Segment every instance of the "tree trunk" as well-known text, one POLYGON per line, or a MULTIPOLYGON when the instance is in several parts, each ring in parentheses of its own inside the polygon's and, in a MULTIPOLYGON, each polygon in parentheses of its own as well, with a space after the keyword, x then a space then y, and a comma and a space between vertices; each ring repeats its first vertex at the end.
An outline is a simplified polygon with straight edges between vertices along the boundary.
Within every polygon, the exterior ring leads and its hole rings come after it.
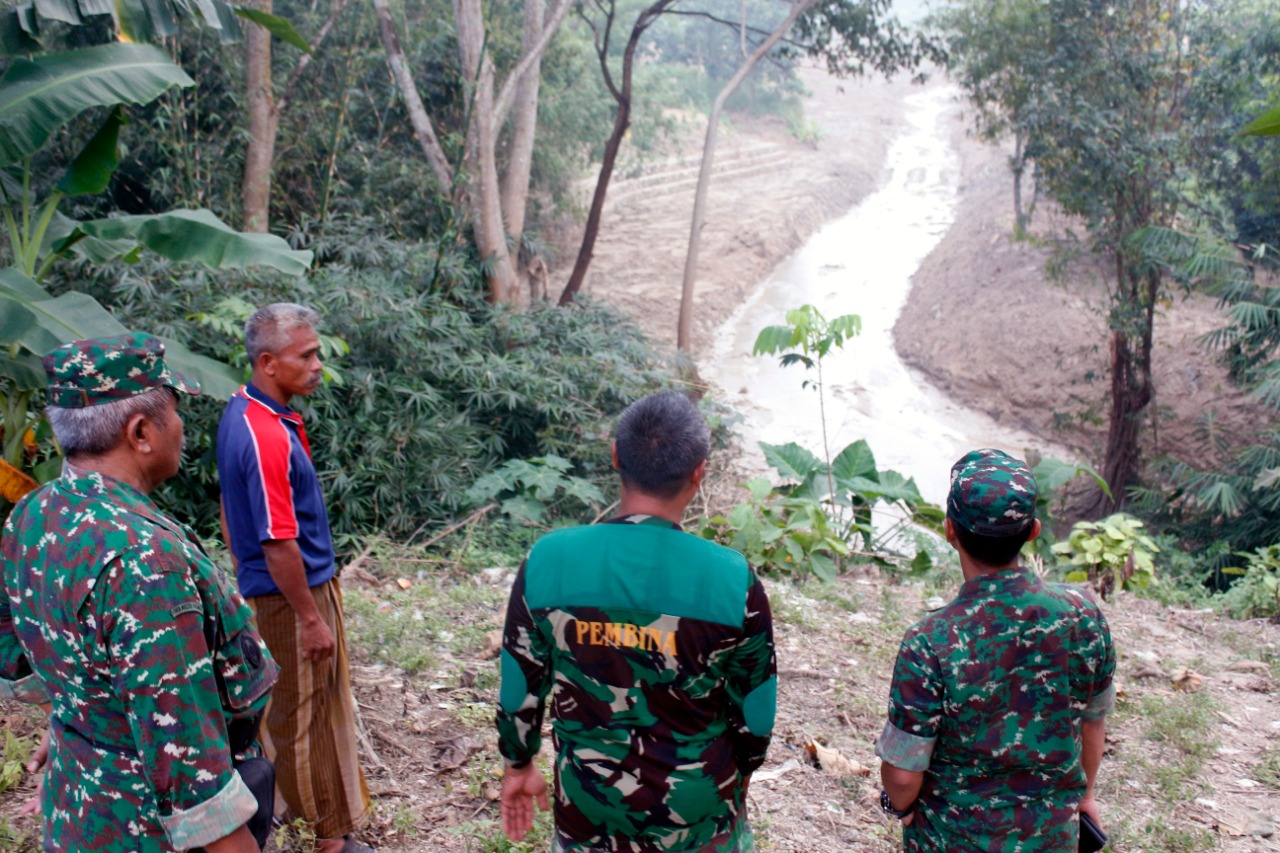
POLYGON ((467 151, 470 213, 477 250, 486 269, 490 303, 509 302, 517 293, 515 272, 507 247, 496 161, 496 133, 494 109, 494 67, 485 45, 485 32, 479 0, 454 0, 456 31, 462 67, 471 97, 471 121, 468 134, 467 151))
POLYGON ((1108 438, 1103 475, 1111 490, 1111 499, 1100 496, 1095 508, 1100 514, 1122 508, 1126 501, 1126 490, 1136 482, 1140 468, 1140 436, 1143 416, 1154 395, 1151 361, 1155 301, 1159 286, 1159 275, 1153 272, 1142 274, 1129 270, 1123 262, 1118 262, 1120 280, 1128 282, 1131 298, 1113 308, 1111 352, 1111 401, 1108 438), (1127 306, 1137 312, 1129 315, 1119 314, 1127 306))
POLYGON ((641 12, 634 23, 623 57, 621 86, 616 86, 608 65, 609 33, 612 23, 612 12, 606 25, 604 38, 596 42, 596 49, 604 80, 617 105, 613 129, 607 141, 582 240, 572 273, 558 300, 558 306, 569 305, 580 290, 593 256, 594 244, 597 239, 609 182, 616 162, 617 155, 629 125, 634 57, 639 41, 644 32, 675 0, 658 0, 641 12))
POLYGON ((1015 150, 1010 162, 1010 166, 1013 177, 1013 200, 1015 216, 1015 233, 1020 236, 1024 233, 1028 223, 1028 218, 1024 211, 1022 200, 1022 181, 1026 166, 1023 137, 1021 132, 1014 131, 1015 150))
MULTIPOLYGON (((249 137, 246 150, 242 187, 242 226, 245 231, 264 233, 269 230, 272 169, 277 124, 273 89, 271 51, 271 33, 262 27, 252 25, 247 27, 245 35, 246 53, 247 108, 249 137)), ((266 13, 272 13, 272 0, 257 0, 250 5, 266 13)))
MULTIPOLYGON (((503 177, 502 214, 511 243, 518 253, 524 227, 538 112, 538 101, 540 81, 540 56, 533 60, 517 84, 515 99, 515 113, 507 171, 503 177)), ((528 55, 536 45, 543 31, 545 15, 545 0, 526 0, 522 49, 522 55, 528 55)))
POLYGON ((373 0, 381 36, 387 53, 388 64, 405 103, 415 138, 418 142, 438 183, 442 196, 451 197, 454 178, 452 169, 434 131, 409 68, 402 46, 394 28, 387 0, 373 0))
POLYGON ((766 54, 777 44, 803 12, 818 0, 793 0, 789 14, 749 56, 717 95, 710 111, 696 191, 683 279, 677 331, 677 350, 690 352, 693 298, 700 245, 700 237, 704 225, 706 199, 713 167, 720 115, 726 102, 766 54))

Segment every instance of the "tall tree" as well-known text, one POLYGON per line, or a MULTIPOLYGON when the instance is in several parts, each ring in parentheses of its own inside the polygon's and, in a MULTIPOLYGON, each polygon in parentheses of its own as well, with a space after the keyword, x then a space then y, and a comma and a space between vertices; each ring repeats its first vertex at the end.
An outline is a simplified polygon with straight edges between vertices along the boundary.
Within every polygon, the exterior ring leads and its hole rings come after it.
POLYGON ((643 34, 678 0, 656 0, 642 9, 634 20, 622 56, 619 76, 615 78, 611 65, 611 37, 618 13, 616 0, 595 0, 594 4, 602 15, 599 21, 584 12, 584 17, 594 33, 594 44, 603 80, 616 105, 612 129, 605 145, 602 161, 575 264, 569 279, 558 300, 560 306, 571 303, 581 287, 593 256, 594 246, 598 235, 608 188, 621 146, 631 122, 633 76, 637 49, 643 34))
MULTIPOLYGON (((1025 157, 1034 159, 1047 191, 1066 211, 1084 220, 1092 249, 1106 258, 1109 267, 1110 407, 1103 473, 1113 497, 1099 493, 1092 511, 1099 514, 1124 501, 1140 470, 1142 426, 1155 395, 1152 371, 1154 316, 1165 278, 1160 266, 1147 263, 1129 238, 1143 227, 1170 225, 1177 215, 1186 173, 1184 110, 1193 61, 1186 51, 1187 4, 1177 0, 1050 0, 1035 14, 1014 14, 988 19, 1010 30, 993 29, 986 37, 1013 51, 999 62, 1014 65, 1019 85, 1000 85, 1001 73, 994 69, 964 71, 960 78, 970 97, 990 107, 1026 140, 1025 157)), ((961 64, 986 62, 986 53, 969 51, 959 57, 961 64)), ((987 0, 967 0, 981 14, 987 0)))
POLYGON ((932 17, 931 24, 943 31, 950 70, 964 90, 974 110, 974 122, 981 138, 994 142, 1011 135, 1015 149, 1009 160, 1012 182, 1015 227, 1020 233, 1027 227, 1035 206, 1035 185, 1030 203, 1024 203, 1023 180, 1032 164, 1027 155, 1030 124, 1027 113, 1035 106, 1034 96, 1045 72, 1043 65, 1049 54, 1044 49, 1048 36, 1048 5, 1037 0, 975 0, 947 6, 932 17))
POLYGON ((677 349, 688 352, 690 348, 694 295, 701 233, 705 223, 705 207, 713 167, 720 115, 727 101, 760 63, 797 24, 801 34, 786 45, 791 52, 802 51, 825 60, 831 73, 841 76, 861 73, 868 64, 886 74, 903 67, 915 67, 924 55, 936 56, 936 47, 923 38, 909 39, 894 20, 884 18, 890 4, 885 0, 790 0, 787 14, 768 33, 748 25, 746 6, 744 2, 739 27, 743 56, 741 64, 715 97, 710 110, 697 184, 682 286, 677 331, 677 349), (758 43, 750 53, 746 52, 749 37, 758 43))
MULTIPOLYGON (((267 233, 270 226, 270 205, 276 144, 281 116, 290 101, 301 76, 313 59, 313 51, 322 45, 347 7, 349 0, 337 0, 327 20, 320 27, 311 45, 300 43, 304 53, 292 71, 280 98, 276 99, 272 68, 272 32, 264 27, 250 27, 245 38, 245 68, 248 134, 242 183, 241 211, 243 227, 250 232, 267 233)), ((249 0, 254 4, 249 8, 260 21, 273 19, 273 0, 249 0)))

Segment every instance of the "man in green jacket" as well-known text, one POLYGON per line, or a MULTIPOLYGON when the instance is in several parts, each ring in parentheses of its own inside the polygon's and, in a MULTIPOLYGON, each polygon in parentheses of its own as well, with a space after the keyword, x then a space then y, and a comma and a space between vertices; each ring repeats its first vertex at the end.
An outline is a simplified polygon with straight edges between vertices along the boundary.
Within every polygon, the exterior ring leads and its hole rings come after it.
POLYGON ((532 761, 540 749, 543 714, 549 693, 556 758, 555 851, 696 851, 708 853, 744 853, 754 848, 744 806, 748 779, 763 762, 773 726, 776 698, 776 670, 770 608, 763 586, 739 553, 682 531, 679 522, 705 475, 709 432, 697 409, 682 393, 666 392, 636 402, 620 416, 612 457, 623 482, 618 516, 605 523, 554 532, 538 540, 518 574, 510 596, 501 657, 502 680, 497 721, 501 752, 507 761, 501 803, 504 830, 513 841, 521 839, 532 825, 534 800, 547 809, 546 782, 532 761))

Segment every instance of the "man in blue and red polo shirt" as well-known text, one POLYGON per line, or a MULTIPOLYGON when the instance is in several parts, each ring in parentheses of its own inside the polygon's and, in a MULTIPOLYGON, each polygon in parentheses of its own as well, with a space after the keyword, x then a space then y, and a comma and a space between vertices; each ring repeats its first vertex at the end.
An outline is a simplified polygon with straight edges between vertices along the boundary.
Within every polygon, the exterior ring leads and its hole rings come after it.
POLYGON ((282 671, 267 711, 264 743, 277 768, 278 787, 291 816, 306 819, 315 834, 319 853, 354 853, 370 849, 346 837, 367 815, 371 800, 357 758, 355 711, 351 694, 339 587, 335 572, 335 557, 325 506, 302 417, 287 405, 293 396, 307 396, 319 386, 322 372, 316 312, 299 304, 279 303, 259 308, 246 322, 246 346, 253 370, 251 380, 230 399, 220 423, 217 446, 225 537, 234 557, 240 590, 255 612, 261 633, 282 671))

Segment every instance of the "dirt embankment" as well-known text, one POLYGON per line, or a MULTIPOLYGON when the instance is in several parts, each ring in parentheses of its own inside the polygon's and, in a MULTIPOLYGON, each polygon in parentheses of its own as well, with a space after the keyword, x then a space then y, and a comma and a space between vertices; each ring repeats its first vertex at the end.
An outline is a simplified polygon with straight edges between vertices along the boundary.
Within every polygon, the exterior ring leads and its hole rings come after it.
MULTIPOLYGON (((799 141, 781 119, 732 117, 722 125, 701 245, 694 313, 693 348, 695 357, 707 353, 715 330, 777 263, 796 249, 824 223, 844 213, 879 186, 887 147, 903 123, 903 99, 913 88, 906 80, 836 80, 817 70, 805 70, 801 78, 811 94, 806 102, 806 119, 818 133, 817 141, 799 141)), ((584 292, 629 312, 658 345, 673 349, 703 131, 698 128, 682 144, 683 157, 645 166, 637 175, 614 180, 584 292)), ((562 282, 571 268, 579 234, 571 234, 550 280, 562 282)))
MULTIPOLYGON (((1004 150, 969 138, 964 120, 956 118, 952 133, 963 164, 960 206, 953 226, 919 269, 895 329, 896 346, 904 360, 961 403, 1050 441, 1074 447, 1087 461, 1102 462, 1109 389, 1106 275, 1095 259, 1082 252, 1057 281, 1046 272, 1054 236, 1083 229, 1041 203, 1028 240, 1013 241, 1011 187, 1004 150)), ((802 78, 809 91, 805 116, 821 137, 816 143, 797 140, 780 119, 731 118, 722 133, 703 235, 695 301, 693 345, 695 359, 707 357, 714 332, 770 270, 826 222, 844 213, 880 186, 887 147, 904 125, 903 99, 915 89, 906 79, 838 81, 817 70, 806 70, 802 78)), ((702 131, 685 140, 686 158, 648 167, 637 176, 615 181, 585 291, 629 312, 660 346, 673 347, 702 131)), ((1197 451, 1197 421, 1205 412, 1214 411, 1225 434, 1243 437, 1265 423, 1266 413, 1250 405, 1198 339, 1221 323, 1222 316, 1209 299, 1176 295, 1159 308, 1154 359, 1156 396, 1144 438, 1147 457, 1168 454, 1212 463, 1197 451)), ((563 279, 573 258, 568 249, 551 280, 563 279)))
MULTIPOLYGON (((901 356, 959 402, 1076 448, 1089 459, 1100 463, 1105 446, 1109 395, 1109 351, 1107 271, 1098 260, 1078 249, 1061 276, 1047 274, 1055 240, 1071 230, 1083 235, 1081 223, 1069 221, 1049 204, 1040 204, 1027 240, 1013 241, 1012 185, 1007 166, 1008 151, 972 140, 958 121, 953 136, 962 160, 963 182, 956 222, 914 276, 911 293, 895 327, 895 343, 901 356)), ((1200 341, 1205 334, 1224 324, 1222 312, 1206 296, 1175 293, 1158 308, 1153 357, 1156 394, 1143 440, 1146 456, 1171 455, 1201 463, 1213 462, 1198 453, 1197 425, 1204 413, 1214 412, 1224 433, 1242 438, 1265 423, 1267 415, 1227 380, 1226 371, 1200 341)))

